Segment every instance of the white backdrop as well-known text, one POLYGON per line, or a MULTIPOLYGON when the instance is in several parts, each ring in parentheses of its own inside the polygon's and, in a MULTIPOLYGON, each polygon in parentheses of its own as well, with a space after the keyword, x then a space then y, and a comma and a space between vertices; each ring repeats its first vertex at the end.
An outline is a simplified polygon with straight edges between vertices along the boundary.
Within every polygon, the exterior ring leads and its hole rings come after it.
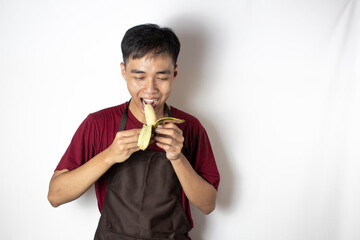
POLYGON ((55 209, 47 202, 48 184, 53 171, 82 120, 91 112, 122 103, 130 98, 120 74, 119 64, 121 60, 120 42, 125 30, 137 24, 150 22, 173 28, 183 44, 179 59, 179 73, 170 104, 196 115, 203 123, 209 134, 222 178, 216 210, 208 216, 203 216, 194 208, 195 229, 190 233, 194 240, 238 239, 249 240, 360 240, 360 106, 360 9, 358 1, 336 0, 247 1, 243 0, 223 1, 193 0, 171 1, 167 0, 145 1, 87 1, 83 0, 49 1, 0 0, 0 227, 0 239, 8 240, 17 239, 92 239, 99 217, 93 188, 78 200, 55 209))

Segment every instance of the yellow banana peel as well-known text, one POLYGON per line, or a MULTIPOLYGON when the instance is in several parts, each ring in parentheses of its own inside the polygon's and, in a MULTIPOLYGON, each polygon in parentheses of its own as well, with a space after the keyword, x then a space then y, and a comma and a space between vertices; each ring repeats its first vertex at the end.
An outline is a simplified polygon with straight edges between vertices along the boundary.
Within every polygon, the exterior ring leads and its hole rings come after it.
POLYGON ((174 123, 179 124, 184 122, 184 120, 171 117, 165 117, 160 119, 156 121, 156 116, 153 108, 150 104, 146 104, 144 109, 146 121, 146 124, 144 124, 140 132, 140 134, 138 140, 138 146, 141 150, 145 150, 148 146, 150 142, 152 134, 153 134, 158 125, 167 123, 171 122, 174 123))

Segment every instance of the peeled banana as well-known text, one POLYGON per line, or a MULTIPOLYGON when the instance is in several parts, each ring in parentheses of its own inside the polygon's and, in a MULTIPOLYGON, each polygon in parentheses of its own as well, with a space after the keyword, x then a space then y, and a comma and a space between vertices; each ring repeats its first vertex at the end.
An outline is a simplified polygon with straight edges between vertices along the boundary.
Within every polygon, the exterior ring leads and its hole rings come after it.
POLYGON ((150 126, 155 124, 156 120, 156 115, 154 110, 152 106, 153 105, 147 104, 146 104, 144 108, 145 116, 147 125, 151 125, 150 126))
POLYGON ((150 104, 146 104, 144 109, 146 121, 146 124, 144 124, 140 132, 140 134, 138 140, 138 146, 141 150, 145 150, 148 146, 150 142, 152 133, 154 133, 154 132, 158 125, 163 124, 170 122, 177 123, 177 124, 185 122, 184 121, 184 120, 171 117, 165 117, 160 119, 156 121, 156 117, 155 112, 153 108, 150 104))

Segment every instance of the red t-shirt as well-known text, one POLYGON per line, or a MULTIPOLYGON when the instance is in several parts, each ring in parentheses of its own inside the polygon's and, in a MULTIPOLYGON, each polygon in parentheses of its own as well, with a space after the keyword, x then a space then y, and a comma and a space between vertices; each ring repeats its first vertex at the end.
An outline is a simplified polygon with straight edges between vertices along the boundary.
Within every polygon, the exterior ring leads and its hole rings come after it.
MULTIPOLYGON (((56 168, 56 170, 66 169, 70 171, 80 166, 107 148, 111 145, 118 130, 122 114, 126 106, 126 102, 118 106, 107 108, 91 114, 83 121, 77 130, 68 148, 56 168)), ((208 136, 204 128, 198 120, 193 116, 171 106, 171 112, 173 117, 186 120, 177 126, 183 131, 184 143, 189 151, 189 155, 188 159, 195 171, 217 189, 219 184, 220 178, 208 136)), ((101 212, 105 197, 106 182, 107 174, 105 173, 95 184, 96 195, 100 212, 101 212)), ((136 119, 129 109, 126 130, 137 128, 142 128, 142 123, 136 119)), ((182 202, 183 206, 192 226, 193 224, 188 200, 183 192, 182 202)), ((162 151, 154 142, 148 148, 149 150, 162 151)))

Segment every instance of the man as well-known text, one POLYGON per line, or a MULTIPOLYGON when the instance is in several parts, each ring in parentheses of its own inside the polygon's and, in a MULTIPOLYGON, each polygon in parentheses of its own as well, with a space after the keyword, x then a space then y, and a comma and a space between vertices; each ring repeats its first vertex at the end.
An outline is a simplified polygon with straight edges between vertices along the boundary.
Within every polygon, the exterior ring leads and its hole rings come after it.
POLYGON ((90 114, 78 128, 68 148, 57 167, 50 182, 48 198, 51 204, 55 207, 78 198, 95 183, 96 195, 101 216, 94 239, 190 239, 188 233, 193 226, 189 205, 189 201, 207 215, 215 208, 219 175, 206 131, 196 118, 173 107, 169 107, 166 102, 171 93, 174 81, 177 75, 177 59, 180 48, 180 42, 172 30, 151 24, 146 24, 133 27, 126 32, 121 44, 124 62, 119 65, 132 99, 128 102, 90 114), (151 143, 145 151, 139 150, 137 143, 141 127, 145 123, 144 104, 152 104, 157 118, 168 116, 186 120, 181 124, 167 123, 158 127, 151 143))

